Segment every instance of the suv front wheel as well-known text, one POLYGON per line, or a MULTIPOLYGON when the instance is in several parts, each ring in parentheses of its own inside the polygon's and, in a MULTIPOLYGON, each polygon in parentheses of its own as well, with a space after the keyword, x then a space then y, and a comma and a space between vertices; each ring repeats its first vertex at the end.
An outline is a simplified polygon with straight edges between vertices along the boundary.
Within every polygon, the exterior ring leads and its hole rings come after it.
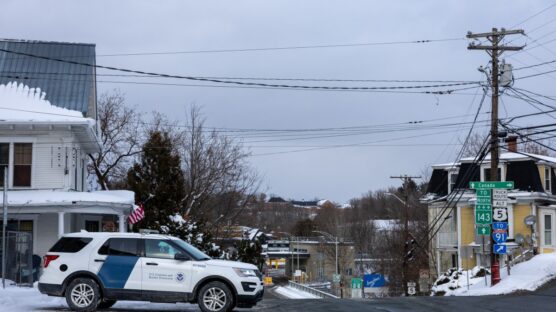
POLYGON ((228 286, 223 283, 218 281, 214 281, 207 284, 203 286, 199 292, 198 298, 198 302, 199 306, 203 312, 223 312, 230 311, 233 307, 233 296, 228 286))
POLYGON ((87 278, 76 278, 71 282, 66 290, 65 295, 67 303, 70 308, 75 311, 84 312, 88 312, 95 311, 100 301, 100 294, 99 287, 95 281, 91 279, 87 278))

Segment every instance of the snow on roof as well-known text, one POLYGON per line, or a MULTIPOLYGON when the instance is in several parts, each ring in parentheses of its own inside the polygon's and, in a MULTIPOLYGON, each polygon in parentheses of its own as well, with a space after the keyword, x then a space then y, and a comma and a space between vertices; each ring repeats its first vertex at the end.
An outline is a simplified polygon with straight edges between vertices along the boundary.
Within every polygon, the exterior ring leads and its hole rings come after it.
MULTIPOLYGON (((70 191, 42 190, 18 190, 16 191, 8 191, 8 205, 34 205, 39 206, 63 204, 82 202, 93 202, 134 205, 134 192, 124 190, 104 191, 84 192, 70 191)), ((3 199, 0 195, 0 204, 3 204, 3 199)))
MULTIPOLYGON (((544 161, 556 164, 556 158, 548 156, 536 154, 521 152, 517 153, 513 152, 505 152, 500 154, 500 161, 510 161, 529 160, 531 159, 544 161)), ((432 168, 439 169, 444 169, 452 167, 456 167, 460 165, 460 162, 455 162, 451 163, 437 164, 432 165, 432 168)), ((475 157, 466 157, 459 160, 462 162, 471 162, 475 161, 475 157)), ((485 157, 484 162, 490 162, 490 153, 485 157)))
POLYGON ((399 220, 395 219, 373 219, 375 220, 370 220, 374 226, 377 230, 392 230, 396 228, 399 224, 399 220))
POLYGON ((0 110, 5 112, 1 114, 0 121, 15 122, 45 122, 64 123, 68 122, 73 123, 87 123, 94 126, 95 121, 89 118, 85 118, 81 112, 67 109, 52 105, 49 101, 45 100, 46 94, 39 88, 31 88, 23 84, 18 84, 14 81, 9 83, 0 85, 0 110))

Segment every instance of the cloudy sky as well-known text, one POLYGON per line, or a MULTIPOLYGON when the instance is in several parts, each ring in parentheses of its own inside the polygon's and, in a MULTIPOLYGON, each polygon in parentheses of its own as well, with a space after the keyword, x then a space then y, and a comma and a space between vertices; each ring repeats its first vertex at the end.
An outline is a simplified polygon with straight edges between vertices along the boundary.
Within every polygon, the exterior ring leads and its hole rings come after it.
MULTIPOLYGON (((410 80, 410 82, 384 81, 248 80, 273 84, 344 87, 386 87, 452 84, 446 81, 477 81, 485 78, 476 68, 489 65, 486 52, 467 50, 466 32, 488 32, 492 27, 523 28, 528 35, 507 37, 512 45, 529 44, 526 51, 507 56, 506 62, 521 67, 556 59, 556 9, 550 1, 409 1, 294 1, 276 0, 254 1, 112 1, 45 1, 3 0, 0 12, 0 37, 7 38, 96 43, 98 64, 194 77, 261 78, 299 78, 345 80, 410 80), (325 46, 329 47, 217 52, 213 51, 309 46, 325 46), (427 43, 401 43, 421 40, 435 40, 427 43), (196 52, 192 53, 163 53, 159 52, 196 52)), ((389 176, 404 174, 419 175, 433 163, 453 161, 478 108, 482 93, 480 88, 457 91, 449 95, 413 93, 425 90, 436 91, 475 87, 471 85, 437 87, 428 89, 395 89, 389 92, 310 90, 224 87, 217 83, 137 77, 114 77, 115 72, 99 71, 98 86, 101 92, 119 89, 126 94, 127 102, 146 114, 156 110, 179 121, 184 119, 187 107, 194 103, 203 107, 208 126, 219 128, 227 135, 233 135, 252 152, 250 160, 263 177, 263 191, 289 198, 302 199, 325 198, 344 202, 365 192, 401 183, 389 176)), ((515 81, 514 87, 548 95, 556 95, 553 89, 555 73, 515 81)), ((500 113, 504 117, 539 111, 529 103, 504 95, 500 113)), ((514 72, 517 77, 554 70, 554 63, 514 72)), ((488 96, 475 128, 485 132, 490 100, 488 96)), ((537 124, 550 117, 516 119, 515 124, 537 124)))

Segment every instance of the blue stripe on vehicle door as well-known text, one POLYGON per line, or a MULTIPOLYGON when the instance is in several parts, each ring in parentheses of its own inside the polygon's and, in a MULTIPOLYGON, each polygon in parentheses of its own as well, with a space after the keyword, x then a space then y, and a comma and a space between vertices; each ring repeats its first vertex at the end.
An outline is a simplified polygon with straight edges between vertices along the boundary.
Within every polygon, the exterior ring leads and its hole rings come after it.
POLYGON ((108 256, 102 266, 98 274, 99 277, 104 285, 105 288, 118 288, 123 289, 137 262, 140 257, 134 256, 108 256))

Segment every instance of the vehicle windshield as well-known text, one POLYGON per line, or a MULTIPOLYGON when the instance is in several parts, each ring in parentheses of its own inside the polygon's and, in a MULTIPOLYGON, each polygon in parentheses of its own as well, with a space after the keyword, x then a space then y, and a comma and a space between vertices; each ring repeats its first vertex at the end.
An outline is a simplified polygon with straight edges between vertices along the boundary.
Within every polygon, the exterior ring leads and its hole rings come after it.
POLYGON ((210 260, 211 258, 200 250, 189 244, 180 239, 176 240, 173 240, 173 242, 183 249, 196 260, 198 261, 203 260, 210 260))

